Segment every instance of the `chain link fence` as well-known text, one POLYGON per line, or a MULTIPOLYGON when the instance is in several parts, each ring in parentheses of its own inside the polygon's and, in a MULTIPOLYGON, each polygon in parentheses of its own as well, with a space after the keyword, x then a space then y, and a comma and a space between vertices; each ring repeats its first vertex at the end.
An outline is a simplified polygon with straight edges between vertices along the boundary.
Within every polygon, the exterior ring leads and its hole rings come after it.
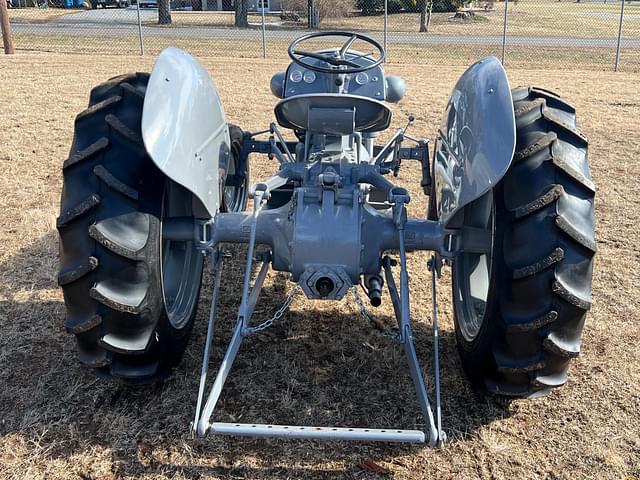
POLYGON ((284 58, 290 41, 308 30, 347 30, 367 33, 387 45, 389 62, 441 65, 465 65, 483 56, 496 55, 508 65, 550 68, 640 71, 640 0, 621 2, 617 0, 319 0, 7 0, 16 48, 20 50, 113 54, 156 54, 168 45, 180 47, 200 56, 284 58))

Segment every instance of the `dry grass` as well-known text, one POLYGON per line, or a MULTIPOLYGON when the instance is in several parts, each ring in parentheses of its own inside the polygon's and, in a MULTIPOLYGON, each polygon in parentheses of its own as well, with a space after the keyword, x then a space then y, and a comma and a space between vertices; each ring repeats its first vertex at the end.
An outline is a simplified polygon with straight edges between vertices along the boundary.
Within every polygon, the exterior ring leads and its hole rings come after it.
MULTIPOLYGON (((521 47, 508 45, 506 51, 506 64, 511 68, 528 68, 533 58, 538 67, 548 69, 561 68, 565 70, 587 69, 611 71, 614 67, 615 49, 607 48, 521 47)), ((138 38, 132 30, 130 35, 115 37, 92 37, 59 35, 55 34, 45 35, 18 33, 14 35, 16 48, 23 51, 71 52, 95 54, 122 54, 139 52, 140 47, 138 38)), ((501 56, 501 46, 463 45, 446 46, 442 45, 430 45, 390 44, 387 55, 391 62, 412 63, 426 65, 466 66, 479 58, 489 55, 501 56)), ((166 47, 175 46, 185 49, 196 55, 208 57, 223 53, 225 57, 234 56, 240 58, 262 58, 262 47, 256 30, 256 40, 238 40, 231 37, 222 39, 204 39, 157 37, 146 37, 144 41, 146 55, 156 55, 166 47)), ((640 49, 621 49, 620 70, 627 72, 640 72, 640 49)), ((267 58, 276 61, 283 61, 288 58, 286 52, 289 42, 267 40, 267 58)))
MULTIPOLYGON (((584 3, 576 3, 572 1, 544 0, 521 0, 514 4, 510 4, 508 15, 508 30, 510 35, 545 36, 553 36, 564 35, 574 37, 613 37, 617 35, 620 4, 584 3)), ((504 3, 496 1, 494 10, 477 12, 478 20, 471 22, 451 20, 452 13, 433 13, 430 35, 455 35, 464 36, 501 35, 503 26, 504 3)), ((371 17, 361 17, 325 19, 323 28, 383 30, 383 16, 371 17)), ((390 32, 417 32, 419 25, 419 13, 398 13, 389 16, 388 27, 390 32)), ((640 35, 640 22, 632 20, 625 23, 624 30, 626 36, 633 37, 640 35)), ((640 5, 630 4, 625 9, 625 15, 632 17, 640 15, 640 5)), ((481 5, 486 2, 477 2, 481 5)))
MULTIPOLYGON (((198 324, 181 366, 164 386, 135 388, 101 382, 77 364, 74 340, 63 332, 64 307, 55 280, 57 265, 57 238, 54 227, 61 184, 60 166, 68 152, 74 115, 85 107, 90 86, 123 71, 150 69, 151 58, 26 55, 0 58, 0 192, 0 384, 0 478, 93 479, 131 478, 162 479, 224 478, 496 478, 500 479, 575 478, 637 479, 640 475, 640 359, 638 354, 640 293, 637 180, 640 176, 637 133, 640 128, 640 107, 634 74, 510 70, 513 84, 534 83, 556 89, 577 105, 581 127, 591 140, 591 163, 596 184, 599 251, 594 274, 593 305, 584 334, 583 354, 572 366, 569 385, 544 400, 507 402, 475 399, 463 377, 454 344, 446 275, 441 287, 444 422, 451 440, 446 450, 436 451, 413 446, 305 442, 223 438, 192 441, 186 431, 193 414, 199 364, 205 331, 204 319, 210 282, 206 282, 198 324), (391 471, 385 475, 362 470, 358 465, 369 458, 391 471)), ((402 356, 358 319, 352 303, 312 303, 298 299, 284 323, 247 341, 221 400, 219 418, 228 420, 409 427, 420 421, 402 356)), ((211 59, 204 62, 216 78, 230 120, 252 130, 263 128, 271 119, 274 100, 268 92, 268 77, 284 63, 211 59)), ((409 94, 395 109, 397 126, 409 111, 417 115, 414 133, 433 137, 450 89, 462 68, 438 68, 437 82, 430 68, 391 64, 387 70, 407 78, 409 94)), ((429 303, 424 253, 411 256, 412 294, 418 353, 430 379, 429 303)), ((241 269, 239 261, 226 266, 217 341, 227 340, 238 301, 241 269)), ((282 277, 271 275, 256 316, 265 317, 280 303, 287 288, 282 277)), ((423 215, 425 203, 419 192, 419 171, 408 167, 402 181, 412 192, 411 214, 423 215)), ((253 173, 266 176, 275 167, 265 158, 254 158, 253 173)), ((387 299, 381 315, 390 316, 387 299)), ((222 349, 216 350, 215 363, 220 361, 222 349)))
POLYGON ((12 23, 45 23, 63 16, 69 15, 83 11, 80 9, 45 8, 15 8, 8 10, 9 18, 12 23))
MULTIPOLYGON (((616 38, 619 24, 619 4, 546 0, 521 0, 510 6, 507 34, 506 62, 512 67, 528 68, 533 58, 538 68, 550 68, 611 70, 615 61, 615 47, 586 47, 584 38, 616 38), (571 47, 514 46, 514 37, 569 37, 574 39, 571 47)), ((254 13, 249 15, 251 38, 238 38, 237 30, 233 28, 234 12, 199 12, 177 11, 172 13, 173 25, 158 27, 153 19, 144 21, 146 26, 155 26, 155 34, 145 36, 145 46, 148 54, 156 54, 169 45, 179 46, 202 56, 233 55, 245 58, 262 58, 262 51, 260 26, 261 16, 254 13), (189 36, 188 28, 225 27, 228 33, 224 38, 196 38, 189 36), (185 32, 182 38, 174 37, 185 32)), ((65 35, 57 31, 37 33, 14 33, 16 46, 19 50, 70 53, 136 54, 139 50, 135 11, 131 11, 128 19, 119 16, 119 21, 129 22, 129 29, 112 29, 106 22, 103 29, 95 29, 88 35, 65 35)), ((501 55, 501 46, 464 44, 444 45, 425 45, 396 42, 392 35, 403 32, 418 32, 419 14, 400 13, 389 15, 388 28, 391 36, 388 53, 391 61, 432 65, 466 65, 475 59, 487 55, 501 55)), ((455 36, 463 38, 491 36, 500 38, 503 32, 503 4, 496 2, 494 10, 479 13, 481 22, 451 21, 449 13, 434 13, 430 32, 424 36, 455 36)), ((374 32, 381 40, 383 28, 383 16, 360 16, 354 15, 323 19, 322 29, 339 29, 374 32)), ((277 39, 273 32, 283 28, 303 31, 306 27, 305 18, 298 22, 281 22, 278 16, 270 14, 267 18, 267 57, 271 59, 284 59, 288 42, 277 39)), ((70 11, 61 9, 32 9, 12 9, 9 14, 14 23, 44 23, 70 11)), ((624 38, 640 39, 640 1, 625 6, 624 38)), ((640 72, 640 48, 625 48, 623 43, 619 69, 630 72, 640 72)))
MULTIPOLYGON (((581 2, 550 0, 521 0, 509 7, 509 35, 543 36, 600 37, 616 37, 618 29, 620 5, 616 3, 581 2)), ((449 35, 468 36, 501 35, 503 26, 503 3, 496 2, 494 10, 478 12, 479 17, 476 22, 451 21, 451 13, 433 13, 430 35, 449 35)), ((172 13, 173 27, 203 26, 230 27, 234 25, 234 12, 196 11, 192 12, 176 11, 172 13)), ((383 31, 383 15, 365 16, 340 14, 337 18, 325 18, 321 26, 326 29, 337 29, 375 31, 383 31)), ((42 23, 73 11, 61 9, 43 9, 29 8, 10 10, 10 17, 13 21, 42 23)), ((390 32, 417 32, 419 25, 419 13, 395 13, 388 16, 388 27, 390 32)), ((640 34, 640 5, 630 2, 625 8, 626 21, 624 25, 624 36, 637 38, 640 34)), ((299 22, 281 22, 277 15, 267 15, 266 20, 268 28, 306 28, 306 17, 299 22)), ((253 12, 247 18, 252 25, 261 25, 262 16, 253 12)), ((151 25, 156 23, 151 21, 144 24, 151 25)), ((482 6, 485 2, 477 2, 482 6)))

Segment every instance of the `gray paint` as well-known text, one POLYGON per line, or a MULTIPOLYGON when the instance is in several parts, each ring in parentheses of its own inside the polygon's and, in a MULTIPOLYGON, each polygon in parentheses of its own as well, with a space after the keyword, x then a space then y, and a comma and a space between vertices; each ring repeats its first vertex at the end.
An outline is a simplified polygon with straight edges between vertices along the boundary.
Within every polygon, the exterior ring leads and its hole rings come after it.
POLYGON ((281 100, 276 106, 274 110, 276 118, 281 127, 293 129, 309 130, 313 133, 330 134, 332 133, 321 128, 313 128, 314 124, 310 124, 310 119, 314 118, 313 111, 322 109, 327 112, 325 120, 327 129, 331 128, 335 119, 331 111, 338 117, 347 109, 353 112, 352 129, 343 135, 349 135, 355 131, 359 132, 370 133, 381 131, 389 127, 392 116, 390 109, 385 104, 371 98, 347 94, 317 93, 299 95, 281 100))
POLYGON ((510 88, 503 66, 496 57, 488 57, 472 65, 459 79, 450 97, 439 133, 434 158, 434 177, 438 218, 447 224, 463 206, 480 197, 499 182, 509 167, 515 150, 515 119, 510 88))
MULTIPOLYGON (((304 81, 296 82, 291 80, 297 71, 303 75, 310 70, 292 62, 286 70, 284 89, 285 97, 297 96, 303 94, 326 93, 346 93, 379 100, 384 100, 386 95, 386 86, 384 70, 379 66, 374 67, 364 72, 365 77, 354 74, 329 74, 315 73, 316 79, 312 82, 308 83, 304 81), (366 82, 361 81, 366 77, 366 82)), ((373 65, 374 60, 367 57, 359 57, 360 52, 355 51, 347 54, 346 58, 361 66, 373 65)), ((319 65, 325 65, 322 61, 312 58, 304 59, 310 66, 319 65)), ((335 48, 318 52, 327 54, 336 53, 335 48)))
POLYGON ((392 75, 386 75, 386 95, 385 100, 392 103, 397 103, 404 97, 406 90, 405 80, 398 76, 392 75))
MULTIPOLYGON (((273 77, 271 87, 276 96, 285 98, 275 107, 276 118, 281 126, 298 129, 299 142, 287 144, 275 123, 270 124, 270 140, 260 142, 245 134, 240 164, 252 149, 273 155, 281 163, 278 173, 270 179, 253 186, 254 207, 252 213, 218 213, 206 228, 163 228, 163 232, 206 231, 211 235, 196 242, 201 249, 215 252, 221 242, 248 243, 242 298, 233 335, 201 414, 206 369, 202 370, 195 422, 197 435, 213 434, 397 441, 428 441, 431 446, 441 445, 446 437, 441 427, 439 389, 436 384, 436 423, 414 345, 411 324, 407 252, 413 250, 433 250, 443 257, 455 258, 456 253, 448 247, 459 243, 450 239, 460 232, 447 227, 458 210, 493 187, 509 168, 515 146, 515 121, 509 84, 500 62, 490 57, 471 66, 459 80, 448 103, 436 151, 434 168, 438 221, 408 218, 406 206, 411 200, 406 189, 396 186, 383 174, 398 171, 401 145, 407 137, 401 128, 375 156, 372 144, 360 134, 387 129, 392 113, 380 100, 400 100, 405 90, 400 78, 385 77, 381 67, 370 68, 384 88, 380 93, 375 83, 354 93, 351 75, 318 72, 311 82, 296 82, 295 92, 281 73, 273 77), (309 298, 339 300, 362 279, 381 279, 382 266, 399 327, 393 338, 403 347, 425 424, 424 432, 340 429, 314 427, 216 423, 211 421, 219 398, 243 338, 264 328, 272 319, 252 328, 250 321, 269 266, 288 273, 309 298), (252 287, 251 282, 255 249, 259 243, 271 249, 260 256, 263 265, 252 287), (399 289, 393 278, 388 250, 399 251, 399 289), (269 203, 272 194, 285 193, 284 201, 269 203), (373 191, 378 205, 368 202, 373 191)), ((416 140, 419 157, 424 160, 428 153, 426 140, 416 140)), ((434 323, 433 329, 437 355, 438 326, 434 323)), ((439 384, 439 365, 435 361, 435 382, 439 384)), ((211 125, 212 136, 225 125, 211 125)), ((430 268, 439 268, 434 255, 430 268)), ((421 161, 422 168, 428 170, 428 162, 421 161)), ((209 362, 207 349, 202 363, 209 362)), ((211 320, 207 338, 212 338, 211 320)))

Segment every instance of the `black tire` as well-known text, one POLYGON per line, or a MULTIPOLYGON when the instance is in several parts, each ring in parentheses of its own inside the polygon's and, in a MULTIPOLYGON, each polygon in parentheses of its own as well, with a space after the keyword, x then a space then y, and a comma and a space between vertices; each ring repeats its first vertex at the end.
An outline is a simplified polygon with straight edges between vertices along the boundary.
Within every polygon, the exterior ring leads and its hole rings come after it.
POLYGON ((225 172, 227 172, 222 191, 221 211, 226 212, 243 212, 246 208, 248 197, 248 188, 250 177, 250 169, 248 159, 241 160, 241 153, 244 133, 240 128, 229 123, 229 130, 231 145, 231 153, 229 165, 225 172))
POLYGON ((484 258, 477 254, 461 254, 453 263, 453 287, 455 331, 463 366, 474 387, 481 392, 507 396, 531 398, 544 395, 566 383, 570 360, 579 354, 585 316, 591 305, 592 261, 596 250, 594 227, 594 200, 595 188, 590 175, 587 156, 588 142, 576 127, 575 109, 552 92, 533 88, 519 88, 512 91, 516 118, 517 142, 513 163, 503 180, 487 195, 464 209, 464 226, 486 228, 494 231, 491 254, 484 258))
POLYGON ((149 74, 139 73, 117 77, 94 88, 91 93, 89 107, 76 117, 74 138, 69 158, 64 162, 61 213, 57 221, 60 238, 60 270, 58 281, 63 290, 67 314, 65 329, 76 336, 81 363, 93 368, 102 376, 116 377, 132 383, 149 383, 165 379, 179 362, 188 342, 196 311, 202 271, 202 256, 191 242, 173 243, 162 240, 161 220, 168 216, 194 216, 194 201, 191 194, 165 177, 148 156, 141 138, 141 114, 149 74))

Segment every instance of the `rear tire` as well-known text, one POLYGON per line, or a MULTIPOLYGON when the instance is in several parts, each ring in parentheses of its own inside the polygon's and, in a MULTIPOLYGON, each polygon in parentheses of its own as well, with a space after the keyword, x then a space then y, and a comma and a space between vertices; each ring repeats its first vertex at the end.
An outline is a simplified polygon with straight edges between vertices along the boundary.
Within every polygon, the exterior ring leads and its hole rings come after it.
POLYGON ((463 253, 453 263, 453 287, 455 331, 463 366, 474 387, 483 392, 515 397, 534 397, 544 395, 566 382, 570 360, 579 354, 585 315, 591 304, 592 261, 596 250, 594 227, 594 186, 590 175, 587 156, 587 140, 576 127, 574 108, 551 92, 533 88, 513 89, 517 142, 513 162, 503 180, 488 194, 464 208, 464 226, 489 229, 494 232, 491 253, 483 258, 481 254, 463 253))
POLYGON ((132 383, 149 383, 164 379, 179 362, 187 345, 196 312, 204 258, 191 242, 169 242, 162 239, 162 219, 171 216, 194 216, 195 201, 190 193, 164 176, 148 156, 141 137, 142 108, 149 74, 139 73, 117 77, 94 88, 91 93, 89 108, 76 116, 74 140, 69 158, 64 162, 61 213, 56 222, 60 236, 60 270, 58 281, 63 290, 67 312, 66 329, 76 336, 81 363, 93 368, 103 376, 119 378, 132 383))
POLYGON ((241 156, 244 132, 238 127, 229 123, 229 131, 231 146, 231 153, 222 191, 221 211, 226 212, 243 212, 246 208, 248 197, 248 188, 250 176, 250 169, 248 159, 242 159, 241 156))

